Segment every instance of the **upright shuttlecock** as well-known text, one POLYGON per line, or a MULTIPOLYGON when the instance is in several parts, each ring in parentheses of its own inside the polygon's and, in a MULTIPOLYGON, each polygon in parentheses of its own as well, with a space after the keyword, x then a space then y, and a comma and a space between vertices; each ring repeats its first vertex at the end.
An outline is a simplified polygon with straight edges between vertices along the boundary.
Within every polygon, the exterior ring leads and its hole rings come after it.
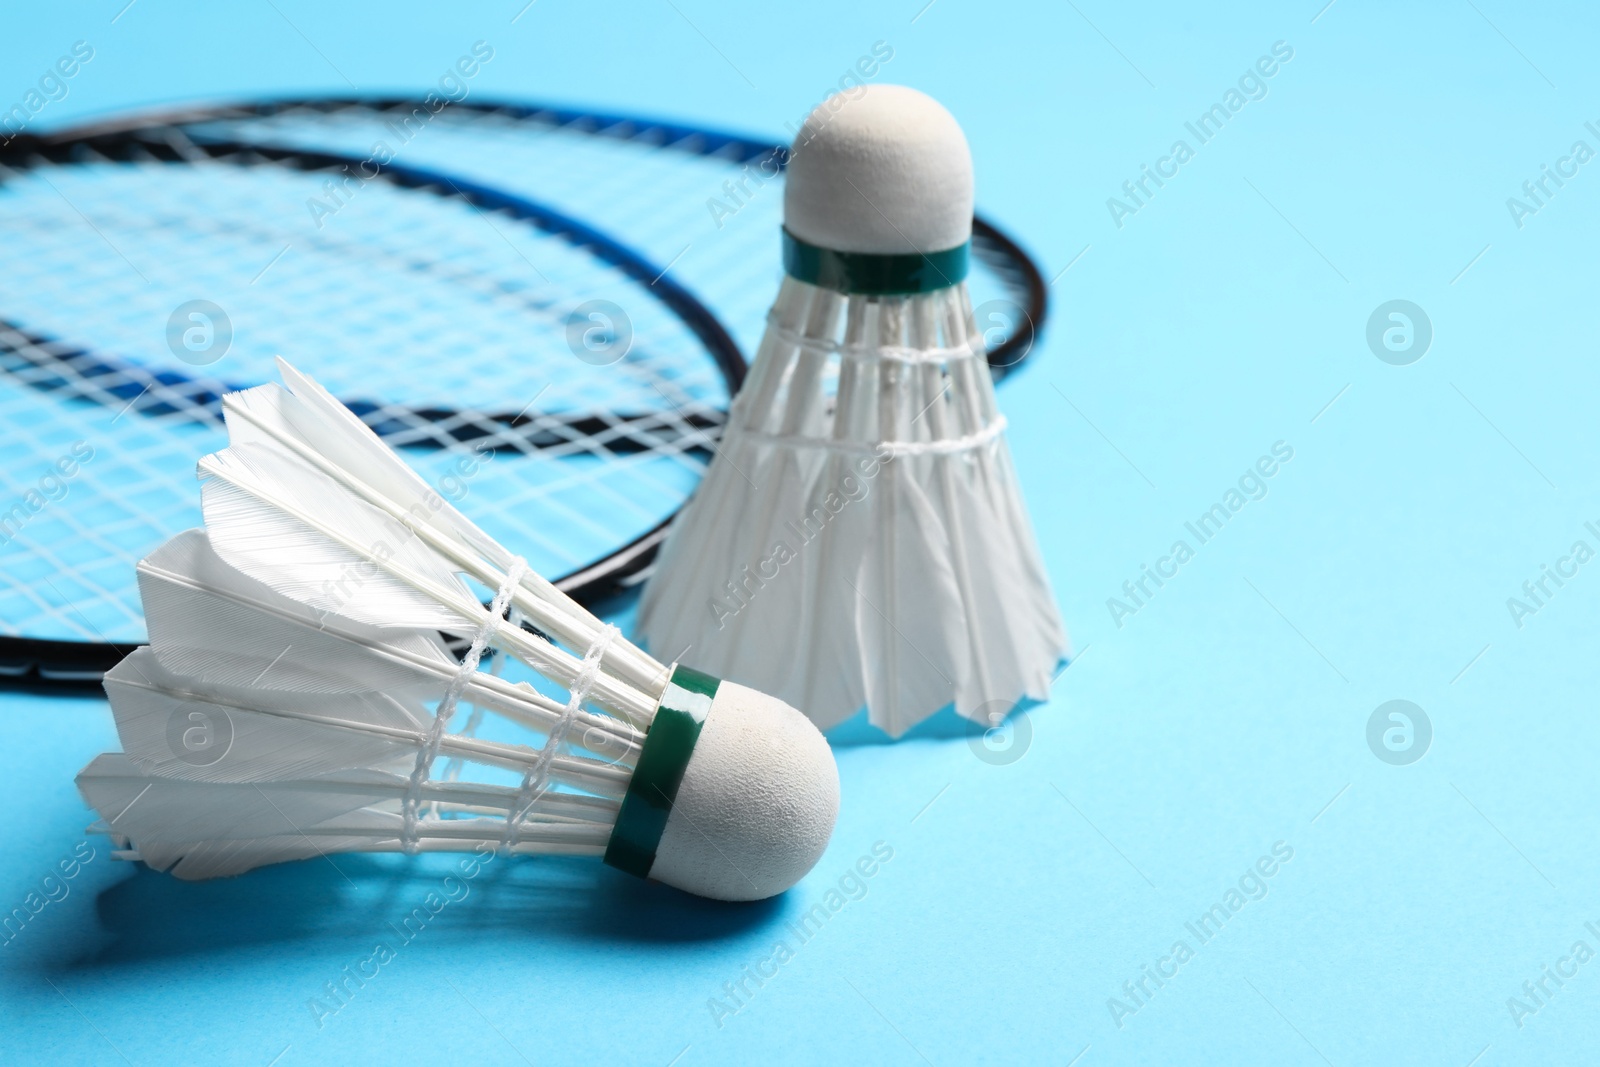
POLYGON ((313 381, 285 366, 289 390, 270 385, 227 398, 231 447, 201 462, 207 530, 180 534, 140 564, 140 586, 152 642, 106 676, 123 752, 101 756, 79 775, 79 787, 125 855, 191 879, 233 874, 268 863, 342 851, 421 851, 496 847, 505 851, 601 855, 612 865, 707 897, 761 899, 788 888, 816 863, 831 833, 838 805, 838 776, 826 743, 804 716, 771 697, 681 666, 663 666, 584 611, 467 521, 313 381), (487 741, 449 729, 462 702, 506 717, 545 735, 538 747, 487 741), (566 692, 563 700, 476 668, 489 647, 513 654, 566 692), (510 771, 519 784, 458 778, 462 765, 510 771), (496 591, 486 609, 462 576, 496 591), (467 640, 464 659, 450 653, 442 634, 467 640))
POLYGON ((657 654, 688 653, 708 668, 789 700, 826 728, 868 707, 871 722, 895 736, 946 705, 986 724, 1024 697, 1043 699, 1067 643, 1015 478, 966 284, 973 201, 971 160, 961 128, 939 103, 909 88, 884 85, 832 98, 812 112, 796 140, 787 170, 783 248, 785 275, 750 377, 735 401, 716 459, 672 532, 640 608, 640 631, 657 654))

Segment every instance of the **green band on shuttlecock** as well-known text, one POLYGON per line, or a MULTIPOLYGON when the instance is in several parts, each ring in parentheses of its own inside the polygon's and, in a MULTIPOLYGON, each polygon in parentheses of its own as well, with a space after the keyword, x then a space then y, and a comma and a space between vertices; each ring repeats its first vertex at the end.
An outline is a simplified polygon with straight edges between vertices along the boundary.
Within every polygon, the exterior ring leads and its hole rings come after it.
POLYGON ((603 859, 606 864, 642 878, 649 875, 676 796, 720 683, 718 678, 678 665, 663 694, 624 797, 603 859))
POLYGON ((783 232, 783 261, 785 272, 798 280, 846 294, 875 295, 904 295, 930 292, 955 285, 967 277, 969 265, 970 241, 949 249, 932 253, 880 254, 841 252, 812 245, 796 237, 785 228, 783 232))

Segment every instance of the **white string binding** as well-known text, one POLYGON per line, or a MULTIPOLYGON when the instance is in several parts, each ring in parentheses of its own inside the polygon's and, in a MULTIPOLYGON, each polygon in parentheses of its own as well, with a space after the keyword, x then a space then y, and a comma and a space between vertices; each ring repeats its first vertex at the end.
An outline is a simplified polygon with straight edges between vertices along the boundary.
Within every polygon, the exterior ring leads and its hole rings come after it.
POLYGON ((1003 433, 1007 424, 1004 415, 997 415, 993 421, 979 430, 961 437, 934 441, 886 442, 855 441, 794 435, 773 434, 744 428, 737 425, 730 426, 724 442, 736 435, 761 443, 803 450, 812 450, 851 454, 875 455, 881 457, 910 457, 926 455, 948 455, 977 450, 989 444, 1003 433))
POLYGON ((516 795, 513 807, 507 816, 505 830, 499 850, 502 855, 510 852, 520 826, 549 787, 550 772, 559 748, 599 675, 602 660, 607 650, 620 631, 614 625, 607 625, 598 634, 585 654, 582 664, 569 692, 569 698, 560 718, 550 731, 533 767, 528 770, 516 795))
POLYGON ((418 810, 422 788, 428 779, 446 728, 464 691, 476 672, 483 653, 497 631, 514 591, 520 584, 527 567, 525 559, 514 557, 455 675, 436 709, 433 722, 409 779, 402 805, 403 825, 401 843, 406 855, 415 855, 418 849, 418 810))
MULTIPOLYGON (((485 715, 485 705, 473 703, 469 705, 470 711, 467 721, 457 733, 460 737, 474 737, 485 715)), ((443 780, 447 782, 457 782, 467 762, 465 758, 455 757, 447 762, 443 780)), ((497 656, 491 655, 489 673, 496 678, 502 675, 507 656, 503 654, 497 656)), ((508 619, 513 628, 521 628, 527 617, 520 609, 512 607, 508 619)), ((435 800, 430 806, 430 817, 438 818, 441 810, 441 800, 435 800)))

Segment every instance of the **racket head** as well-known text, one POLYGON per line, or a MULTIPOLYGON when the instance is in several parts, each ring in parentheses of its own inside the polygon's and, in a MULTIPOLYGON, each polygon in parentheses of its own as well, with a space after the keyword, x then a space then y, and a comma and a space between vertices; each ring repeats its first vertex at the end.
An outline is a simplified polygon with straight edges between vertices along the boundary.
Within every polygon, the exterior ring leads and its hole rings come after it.
MULTIPOLYGON (((762 139, 638 117, 471 98, 432 111, 413 99, 358 97, 224 103, 128 116, 41 138, 20 138, 0 154, 0 163, 30 154, 60 159, 134 143, 147 153, 199 153, 214 162, 256 155, 269 165, 344 182, 341 173, 366 174, 387 149, 379 181, 364 182, 342 202, 325 192, 320 229, 350 240, 371 238, 364 217, 380 199, 364 191, 445 189, 476 211, 479 222, 565 227, 563 240, 626 260, 608 263, 636 286, 647 280, 644 304, 652 312, 665 299, 673 324, 628 322, 636 340, 682 342, 684 326, 703 350, 698 373, 714 365, 723 385, 688 382, 668 424, 683 448, 674 459, 688 481, 668 487, 667 497, 692 490, 727 401, 743 379, 741 349, 755 351, 780 277, 778 246, 784 147, 762 139)), ((176 497, 141 484, 141 452, 117 448, 118 463, 99 469, 120 484, 103 529, 131 546, 109 556, 123 586, 108 572, 88 589, 18 590, 0 580, 0 680, 48 685, 93 681, 139 638, 131 563, 166 535, 198 521, 197 495, 185 469, 197 455, 216 447, 217 429, 202 418, 222 390, 271 378, 242 362, 240 346, 214 367, 182 367, 180 380, 157 383, 175 418, 186 413, 198 438, 180 443, 185 476, 176 497), (119 599, 125 610, 110 628, 78 606, 85 597, 119 599)), ((974 220, 972 296, 996 378, 1014 372, 1030 356, 1048 310, 1045 284, 1036 265, 1011 238, 981 217, 974 220)), ((400 409, 387 427, 411 457, 441 450, 429 440, 443 425, 470 441, 510 428, 536 436, 501 397, 467 390, 451 397, 460 409, 406 391, 362 392, 338 373, 340 361, 308 354, 303 344, 282 351, 375 421, 387 407, 400 409)), ((676 509, 663 507, 657 520, 582 560, 529 557, 581 601, 593 603, 643 579, 676 509)), ((82 350, 78 369, 121 351, 103 341, 95 347, 6 318, 9 295, 0 283, 0 351, 43 347, 58 362, 63 351, 82 350)), ((27 389, 7 393, 17 374, 0 373, 0 418, 27 414, 41 393, 39 368, 23 360, 27 389)), ((280 317, 297 342, 327 322, 326 303, 311 301, 280 317)), ((604 348, 615 340, 616 320, 603 308, 580 324, 580 334, 604 348)), ((39 464, 56 458, 50 447, 70 443, 56 426, 20 458, 39 464)), ((111 397, 131 398, 145 383, 90 373, 111 397)), ((66 522, 27 533, 68 545, 82 533, 66 522)), ((525 552, 523 531, 489 515, 483 525, 525 552)), ((408 382, 406 362, 389 360, 380 368, 385 384, 408 382)), ((143 304, 142 343, 165 334, 143 304)), ((465 507, 477 518, 491 487, 475 486, 465 507)), ((602 422, 580 426, 582 433, 610 430, 613 445, 632 439, 602 422)), ((50 572, 49 554, 24 568, 36 583, 50 572)), ((492 376, 457 368, 452 380, 482 382, 492 376)), ((121 254, 101 244, 102 265, 115 267, 121 254)), ((621 412, 657 421, 660 409, 621 412)), ((87 508, 77 483, 71 508, 87 508)), ((0 485, 14 499, 26 484, 0 485)))
POLYGON ((518 547, 542 573, 569 574, 568 590, 589 600, 615 589, 643 566, 670 518, 700 479, 715 429, 744 374, 743 356, 712 314, 657 265, 594 227, 544 204, 436 170, 393 164, 367 178, 361 157, 189 139, 171 127, 14 142, 0 156, 0 267, 0 419, 17 430, 0 447, 5 568, 0 583, 0 673, 25 682, 88 682, 143 635, 132 566, 167 535, 200 522, 193 461, 227 443, 219 406, 222 393, 273 379, 272 358, 280 352, 323 381, 447 497, 467 507, 490 535, 518 547))

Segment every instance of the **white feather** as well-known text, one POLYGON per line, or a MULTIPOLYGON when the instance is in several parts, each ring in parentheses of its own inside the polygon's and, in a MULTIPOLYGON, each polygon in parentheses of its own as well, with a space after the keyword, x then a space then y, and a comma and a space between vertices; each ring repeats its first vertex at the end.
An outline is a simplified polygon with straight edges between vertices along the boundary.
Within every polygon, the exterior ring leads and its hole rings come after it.
MULTIPOLYGON (((138 565, 140 590, 153 647, 163 663, 176 672, 200 675, 218 684, 242 684, 282 690, 303 674, 317 691, 388 691, 428 700, 437 699, 460 668, 433 631, 388 630, 308 608, 227 565, 212 549, 204 530, 193 530, 174 536, 138 565)), ((517 685, 481 671, 473 676, 463 697, 546 733, 563 718, 565 706, 522 683, 517 685)), ((632 758, 639 745, 636 729, 609 717, 581 711, 575 724, 583 737, 592 738, 609 759, 632 758)))
POLYGON ((895 737, 948 704, 965 716, 984 719, 1024 698, 1044 699, 1067 642, 1004 442, 993 431, 999 417, 965 285, 911 297, 846 297, 786 278, 750 378, 733 406, 726 433, 706 478, 676 523, 639 608, 639 627, 653 652, 672 655, 687 647, 705 669, 783 698, 827 728, 867 708, 870 721, 895 737), (886 443, 893 458, 875 463, 874 449, 886 443))
MULTIPOLYGON (((280 357, 277 362, 288 389, 272 384, 228 395, 223 402, 233 443, 269 444, 288 451, 339 481, 365 501, 413 527, 429 543, 490 588, 499 586, 514 556, 487 535, 431 487, 367 426, 326 390, 280 357)), ((527 569, 513 602, 541 628, 580 653, 599 636, 602 625, 541 575, 527 569)), ((634 685, 657 694, 665 681, 664 668, 627 641, 613 641, 606 654, 607 666, 634 685)), ((476 462, 493 462, 492 441, 482 444, 476 462)))
MULTIPOLYGON (((385 692, 356 692, 307 671, 296 672, 289 689, 274 689, 266 682, 251 685, 225 684, 199 675, 174 673, 150 650, 138 650, 106 675, 106 686, 125 753, 150 774, 200 781, 263 781, 310 777, 349 770, 409 772, 425 742, 431 718, 419 704, 385 692)), ((551 779, 601 794, 617 795, 627 786, 628 768, 592 759, 557 755, 551 762, 551 779)), ((540 759, 536 749, 445 733, 439 752, 525 773, 540 759)), ((207 662, 220 666, 219 674, 237 676, 241 673, 229 654, 216 654, 207 662)))
POLYGON ((457 664, 433 631, 409 631, 371 626, 343 617, 316 612, 226 564, 214 551, 205 531, 196 529, 177 534, 140 562, 138 569, 140 593, 151 643, 159 650, 194 648, 258 652, 273 656, 292 647, 300 663, 317 665, 330 675, 344 675, 355 690, 416 686, 420 680, 453 676, 457 664))
MULTIPOLYGON (((352 851, 389 850, 403 831, 403 818, 391 808, 406 786, 401 776, 355 773, 332 779, 217 784, 145 775, 120 753, 99 756, 78 775, 77 784, 86 802, 102 816, 105 831, 130 842, 147 865, 189 879, 227 876, 272 863, 352 851)), ((520 826, 516 838, 525 850, 548 852, 594 852, 603 849, 614 812, 568 804, 566 816, 520 826)), ((502 824, 486 818, 426 821, 422 836, 431 842, 499 842, 502 824)), ((510 807, 515 791, 435 782, 424 788, 425 798, 486 807, 510 807)))
POLYGON ((229 564, 301 603, 380 626, 464 631, 474 627, 481 607, 458 577, 401 524, 354 497, 319 471, 257 444, 229 448, 201 459, 203 513, 213 548, 229 564))
MULTIPOLYGON (((379 627, 431 628, 463 634, 473 633, 487 618, 486 610, 467 588, 450 560, 443 558, 403 523, 352 494, 334 478, 270 445, 251 443, 229 448, 201 459, 202 505, 213 547, 225 561, 288 597, 321 611, 338 613, 379 627)), ((495 642, 548 678, 569 688, 583 669, 579 657, 513 627, 502 626, 495 642)), ((649 724, 659 692, 645 690, 601 672, 590 689, 593 701, 637 726, 649 724)))
MULTIPOLYGON (((378 692, 315 693, 305 689, 315 676, 303 671, 291 691, 256 692, 243 685, 208 684, 203 680, 173 673, 150 649, 139 649, 106 674, 105 684, 124 752, 144 773, 200 781, 268 781, 284 778, 310 777, 357 768, 387 769, 398 774, 410 769, 429 718, 421 706, 378 692), (270 704, 276 715, 253 710, 254 704, 270 704)), ((262 662, 256 668, 259 674, 270 664, 262 662)))
POLYGON ((358 792, 341 792, 289 787, 289 782, 224 786, 143 775, 128 758, 117 752, 99 756, 78 775, 77 784, 86 802, 98 811, 110 831, 135 843, 148 863, 162 870, 171 865, 152 859, 162 844, 186 845, 210 840, 296 835, 365 806, 371 797, 358 792))

